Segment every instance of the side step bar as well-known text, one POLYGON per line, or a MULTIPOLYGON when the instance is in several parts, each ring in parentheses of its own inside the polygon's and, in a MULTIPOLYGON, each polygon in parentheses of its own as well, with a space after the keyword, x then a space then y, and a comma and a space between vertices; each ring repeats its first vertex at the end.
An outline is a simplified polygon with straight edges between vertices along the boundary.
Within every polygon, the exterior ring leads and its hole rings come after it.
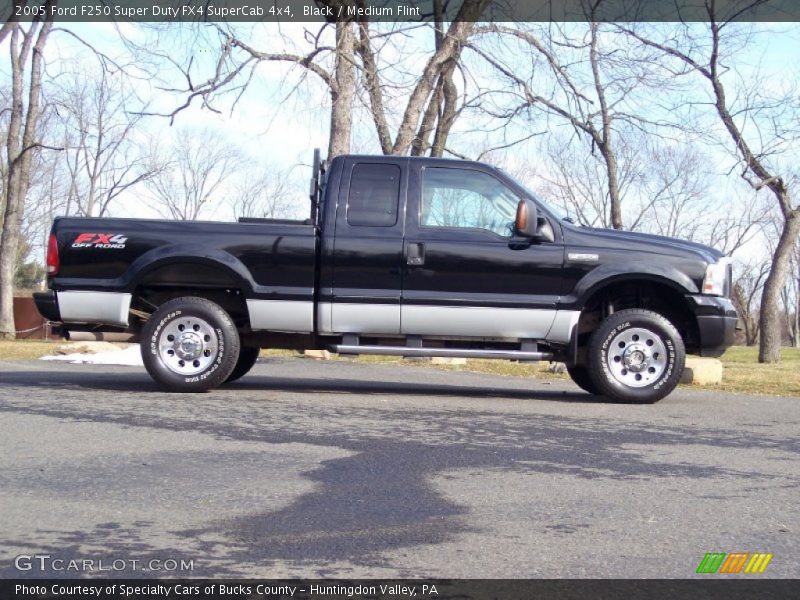
POLYGON ((520 351, 514 350, 490 350, 447 348, 427 348, 400 346, 376 346, 344 344, 330 346, 332 351, 340 354, 357 355, 361 354, 368 355, 384 355, 410 357, 448 357, 471 358, 498 359, 536 361, 553 359, 553 353, 547 352, 520 351))

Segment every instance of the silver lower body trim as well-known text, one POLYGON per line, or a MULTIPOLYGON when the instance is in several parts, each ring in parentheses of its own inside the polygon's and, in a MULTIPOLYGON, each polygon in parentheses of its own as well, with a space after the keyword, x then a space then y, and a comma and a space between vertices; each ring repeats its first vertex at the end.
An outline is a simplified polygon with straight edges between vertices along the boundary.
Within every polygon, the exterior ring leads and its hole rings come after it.
POLYGON ((555 318, 549 331, 546 336, 547 341, 559 343, 569 343, 573 328, 577 326, 580 315, 580 311, 562 310, 556 310, 555 318))
POLYGON ((411 305, 402 307, 402 323, 401 332, 407 335, 470 336, 498 338, 511 340, 522 339, 544 339, 553 325, 557 311, 553 309, 534 309, 479 307, 433 306, 411 305))
POLYGON ((322 302, 318 304, 317 313, 317 328, 320 333, 325 334, 330 334, 335 333, 332 324, 332 303, 326 302, 322 302))
POLYGON ((85 323, 110 325, 122 327, 127 327, 129 311, 132 295, 127 293, 86 291, 61 291, 56 293, 59 310, 62 322, 69 323, 85 323))
POLYGON ((335 302, 330 304, 331 310, 331 320, 332 330, 336 332, 364 334, 400 334, 401 308, 399 304, 366 304, 335 302))
POLYGON ((551 341, 558 343, 568 343, 573 328, 578 322, 580 311, 541 309, 415 305, 402 306, 386 304, 350 303, 320 303, 318 311, 318 330, 324 334, 347 333, 393 335, 418 335, 427 337, 508 340, 530 339, 551 341))
POLYGON ((247 299, 247 305, 251 328, 255 330, 264 330, 307 333, 313 331, 313 301, 259 300, 247 299))

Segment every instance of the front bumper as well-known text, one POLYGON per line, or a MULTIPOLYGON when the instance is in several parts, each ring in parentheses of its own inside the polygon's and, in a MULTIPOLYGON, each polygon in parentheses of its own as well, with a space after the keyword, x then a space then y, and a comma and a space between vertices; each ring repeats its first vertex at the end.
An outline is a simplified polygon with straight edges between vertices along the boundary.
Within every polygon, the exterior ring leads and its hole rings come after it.
POLYGON ((61 322, 61 317, 55 291, 46 291, 46 292, 33 293, 34 302, 39 313, 46 319, 53 322, 61 322))
POLYGON ((734 344, 738 320, 737 312, 729 298, 700 295, 688 295, 687 299, 697 319, 700 342, 699 352, 701 356, 712 357, 720 357, 728 347, 734 344))

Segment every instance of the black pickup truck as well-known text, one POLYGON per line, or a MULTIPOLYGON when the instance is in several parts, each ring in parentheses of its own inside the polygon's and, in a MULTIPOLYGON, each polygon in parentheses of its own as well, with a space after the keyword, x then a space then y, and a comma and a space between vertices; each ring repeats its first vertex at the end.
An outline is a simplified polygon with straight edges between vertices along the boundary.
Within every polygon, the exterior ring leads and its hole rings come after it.
POLYGON ((733 341, 737 315, 730 301, 731 264, 720 252, 702 245, 651 235, 580 227, 562 219, 542 201, 496 168, 475 162, 390 156, 339 156, 325 166, 316 153, 311 189, 311 218, 305 221, 242 219, 237 223, 91 218, 57 218, 52 226, 47 259, 49 291, 35 295, 39 311, 73 338, 140 341, 145 368, 158 383, 173 391, 205 391, 243 376, 254 365, 260 348, 325 348, 346 355, 373 354, 425 357, 433 356, 563 361, 574 381, 586 391, 618 401, 652 403, 671 393, 682 375, 686 352, 718 357, 733 341))

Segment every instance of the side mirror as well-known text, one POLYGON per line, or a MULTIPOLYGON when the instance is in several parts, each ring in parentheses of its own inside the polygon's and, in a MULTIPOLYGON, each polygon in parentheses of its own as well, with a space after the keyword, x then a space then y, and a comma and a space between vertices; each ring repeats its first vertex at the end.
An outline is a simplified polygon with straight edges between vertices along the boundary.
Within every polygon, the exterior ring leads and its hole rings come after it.
POLYGON ((533 240, 553 242, 555 238, 552 227, 547 219, 539 216, 537 208, 533 201, 529 199, 522 199, 518 204, 514 228, 516 235, 533 240))
POLYGON ((515 234, 532 239, 537 237, 538 227, 538 212, 535 204, 529 199, 524 199, 519 201, 516 214, 515 225, 515 234))

